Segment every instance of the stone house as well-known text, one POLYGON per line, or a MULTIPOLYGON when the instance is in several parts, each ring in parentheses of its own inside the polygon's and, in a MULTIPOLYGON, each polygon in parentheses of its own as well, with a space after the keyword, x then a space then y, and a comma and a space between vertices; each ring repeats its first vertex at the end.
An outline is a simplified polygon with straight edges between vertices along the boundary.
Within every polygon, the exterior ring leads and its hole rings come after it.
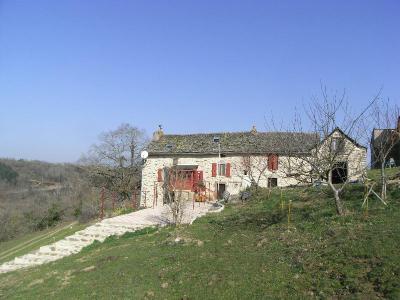
MULTIPOLYGON (((142 171, 141 198, 142 205, 150 206, 154 203, 162 201, 163 189, 162 189, 166 168, 175 167, 182 176, 180 187, 187 192, 188 199, 192 198, 195 191, 194 184, 199 181, 203 183, 205 196, 210 199, 221 198, 225 190, 232 195, 237 194, 253 182, 262 187, 284 187, 298 185, 299 181, 293 177, 287 176, 287 172, 284 162, 288 153, 298 157, 310 155, 310 151, 317 144, 321 142, 317 135, 310 133, 269 132, 258 132, 255 127, 249 132, 231 132, 192 134, 181 135, 165 134, 161 128, 153 134, 153 139, 147 147, 148 156, 145 160, 142 171)), ((354 158, 349 162, 341 163, 339 172, 344 172, 352 179, 358 179, 362 174, 360 164, 365 166, 366 156, 366 148, 359 145, 345 135, 339 129, 332 133, 332 138, 344 137, 346 148, 349 144, 355 147, 354 158)))
POLYGON ((389 153, 385 162, 383 162, 387 164, 391 160, 396 166, 400 166, 400 117, 399 115, 396 128, 373 129, 371 139, 371 168, 380 168, 382 163, 382 155, 379 155, 383 152, 386 152, 386 148, 387 150, 392 144, 393 146, 389 153))

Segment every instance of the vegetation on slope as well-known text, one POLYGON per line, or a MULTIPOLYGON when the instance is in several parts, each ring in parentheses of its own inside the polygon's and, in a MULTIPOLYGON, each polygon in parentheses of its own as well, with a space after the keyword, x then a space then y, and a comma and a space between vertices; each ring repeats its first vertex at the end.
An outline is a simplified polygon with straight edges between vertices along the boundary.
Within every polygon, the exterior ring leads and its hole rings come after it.
POLYGON ((2 243, 34 232, 47 229, 62 223, 79 220, 84 222, 98 216, 98 194, 91 186, 86 178, 85 172, 80 168, 71 164, 54 164, 36 161, 0 159, 0 249, 2 243))
POLYGON ((76 222, 72 222, 74 223, 64 224, 57 226, 44 230, 27 234, 22 237, 11 240, 0 244, 0 264, 11 260, 16 257, 30 253, 32 251, 37 250, 41 247, 55 242, 62 239, 67 236, 71 235, 77 231, 84 229, 87 225, 83 224, 79 224, 76 222))
POLYGON ((398 248, 400 241, 400 229, 398 225, 400 214, 400 189, 393 186, 389 191, 389 205, 385 208, 378 200, 370 199, 368 215, 361 208, 364 187, 354 184, 344 195, 347 216, 341 217, 336 215, 332 197, 323 190, 312 189, 302 190, 284 190, 282 203, 277 190, 268 197, 268 191, 261 191, 246 204, 228 205, 222 213, 207 215, 188 227, 152 229, 126 234, 120 238, 111 237, 104 243, 95 243, 80 253, 56 262, 36 268, 0 275, 0 297, 29 299, 55 297, 64 299, 91 298, 186 299, 316 298, 336 297, 355 298, 369 298, 380 297, 396 299, 400 297, 400 255, 398 248), (290 224, 288 222, 288 200, 292 200, 290 224))

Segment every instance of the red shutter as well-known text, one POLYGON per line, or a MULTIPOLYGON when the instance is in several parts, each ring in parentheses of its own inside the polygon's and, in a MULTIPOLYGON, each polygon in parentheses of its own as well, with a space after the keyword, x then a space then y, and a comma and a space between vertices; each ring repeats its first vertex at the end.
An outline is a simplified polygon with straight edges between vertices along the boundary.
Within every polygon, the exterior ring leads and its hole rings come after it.
POLYGON ((199 171, 199 181, 203 181, 203 171, 199 171))
POLYGON ((269 156, 268 154, 268 170, 273 171, 279 170, 278 169, 278 155, 274 154, 270 154, 269 156))
POLYGON ((158 171, 157 178, 158 182, 162 182, 163 181, 162 174, 162 169, 158 169, 158 171))
POLYGON ((268 155, 268 170, 271 171, 273 170, 272 159, 272 155, 270 155, 272 154, 268 155))
POLYGON ((278 155, 274 154, 270 154, 269 156, 268 154, 268 170, 270 171, 274 171, 278 170, 278 155))
POLYGON ((217 173, 217 163, 212 163, 212 177, 216 177, 217 173))
POLYGON ((231 175, 231 164, 230 163, 226 163, 226 177, 230 177, 231 175))

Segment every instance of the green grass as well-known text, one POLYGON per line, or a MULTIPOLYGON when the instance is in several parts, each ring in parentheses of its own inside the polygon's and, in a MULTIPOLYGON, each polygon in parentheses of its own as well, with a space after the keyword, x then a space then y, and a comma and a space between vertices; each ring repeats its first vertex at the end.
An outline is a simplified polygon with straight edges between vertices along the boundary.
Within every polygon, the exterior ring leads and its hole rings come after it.
MULTIPOLYGON (((381 171, 380 169, 371 169, 373 170, 369 170, 368 175, 369 178, 377 182, 379 182, 380 181, 381 171)), ((385 171, 388 178, 389 176, 389 178, 399 173, 400 173, 400 167, 396 167, 394 168, 386 168, 385 171)))
POLYGON ((176 228, 145 229, 139 232, 129 233, 119 238, 111 237, 103 243, 96 243, 86 248, 80 253, 40 267, 0 275, 0 298, 17 299, 204 299, 348 298, 353 299, 387 298, 398 299, 400 295, 400 228, 398 224, 400 217, 400 189, 389 189, 389 206, 385 207, 378 201, 371 198, 368 215, 361 209, 363 186, 351 185, 345 195, 345 204, 348 214, 342 218, 336 215, 331 196, 323 190, 284 190, 284 210, 281 209, 279 191, 274 192, 269 199, 265 191, 258 192, 248 204, 229 205, 220 214, 210 214, 198 220, 191 226, 176 228), (290 224, 288 224, 288 200, 292 200, 290 224))
POLYGON ((87 224, 79 224, 75 222, 74 223, 64 224, 60 225, 56 227, 33 233, 25 235, 22 237, 5 242, 0 243, 0 264, 9 261, 18 256, 26 254, 43 246, 54 242, 60 240, 69 235, 88 226, 87 224))

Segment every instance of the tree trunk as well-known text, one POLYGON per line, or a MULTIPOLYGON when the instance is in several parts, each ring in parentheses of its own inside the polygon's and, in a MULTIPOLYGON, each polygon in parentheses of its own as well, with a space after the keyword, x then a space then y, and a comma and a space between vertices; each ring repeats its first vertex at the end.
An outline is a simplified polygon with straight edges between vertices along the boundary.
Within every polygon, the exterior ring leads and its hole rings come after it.
POLYGON ((336 189, 333 183, 332 182, 332 176, 331 171, 328 175, 328 184, 333 192, 334 194, 336 210, 338 215, 344 215, 343 205, 341 200, 340 198, 340 194, 341 190, 336 189))
POLYGON ((381 181, 382 185, 381 192, 381 198, 384 200, 386 200, 387 182, 386 184, 385 164, 385 159, 383 159, 383 161, 381 163, 381 181))
POLYGON ((334 192, 335 202, 336 210, 339 215, 344 215, 344 212, 342 202, 340 198, 339 191, 335 189, 333 192, 334 192))

